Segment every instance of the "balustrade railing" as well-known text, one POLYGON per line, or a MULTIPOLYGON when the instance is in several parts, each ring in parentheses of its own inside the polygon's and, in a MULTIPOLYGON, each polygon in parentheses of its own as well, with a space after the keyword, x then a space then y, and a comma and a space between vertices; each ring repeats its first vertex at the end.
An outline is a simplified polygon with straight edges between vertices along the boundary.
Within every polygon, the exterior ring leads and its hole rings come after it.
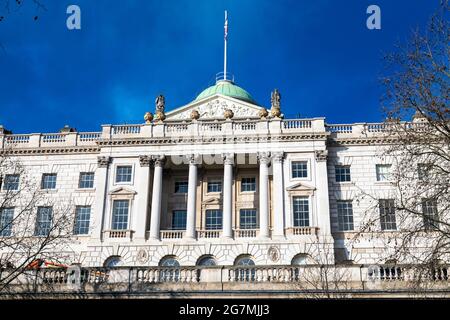
POLYGON ((288 119, 290 120, 285 120, 283 121, 283 125, 284 129, 300 129, 311 128, 312 126, 312 122, 311 120, 295 119, 288 119))
POLYGON ((220 230, 198 230, 197 233, 198 238, 201 239, 205 238, 207 239, 216 238, 220 238, 222 231, 220 230))
POLYGON ((234 233, 235 238, 252 238, 257 237, 259 229, 236 229, 235 228, 234 233))
POLYGON ((179 239, 183 238, 185 231, 183 230, 162 230, 161 229, 160 234, 161 239, 179 239))
POLYGON ((293 227, 289 229, 288 228, 288 233, 290 233, 293 235, 317 235, 318 233, 319 228, 317 227, 293 227))

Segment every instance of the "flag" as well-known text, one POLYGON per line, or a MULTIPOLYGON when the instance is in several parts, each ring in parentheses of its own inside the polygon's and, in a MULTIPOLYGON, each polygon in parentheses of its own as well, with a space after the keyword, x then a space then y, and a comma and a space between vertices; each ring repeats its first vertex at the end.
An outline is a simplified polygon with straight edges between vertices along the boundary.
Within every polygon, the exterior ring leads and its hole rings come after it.
POLYGON ((225 17, 224 32, 224 39, 227 40, 228 30, 228 24, 227 11, 225 11, 225 17))

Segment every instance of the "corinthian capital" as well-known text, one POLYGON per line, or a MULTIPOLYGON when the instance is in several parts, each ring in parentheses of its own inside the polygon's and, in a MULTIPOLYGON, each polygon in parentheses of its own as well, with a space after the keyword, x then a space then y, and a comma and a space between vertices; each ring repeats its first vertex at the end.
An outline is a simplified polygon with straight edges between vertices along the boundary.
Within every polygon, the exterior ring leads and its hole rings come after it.
POLYGON ((326 161, 327 161, 327 159, 328 151, 326 150, 318 150, 316 151, 315 152, 315 157, 317 162, 326 161))
POLYGON ((274 162, 280 163, 283 162, 284 158, 284 152, 273 152, 272 154, 272 158, 274 162))
POLYGON ((151 156, 144 155, 140 155, 139 158, 140 166, 143 167, 149 167, 152 160, 151 156))
POLYGON ((155 168, 156 167, 163 167, 165 163, 166 159, 167 158, 163 155, 154 155, 153 157, 152 155, 152 159, 154 163, 155 168))
POLYGON ((227 154, 223 154, 222 156, 224 163, 224 164, 229 165, 234 165, 234 154, 232 153, 225 153, 227 154))
POLYGON ((259 163, 264 164, 269 164, 271 159, 270 156, 270 152, 259 152, 257 156, 258 156, 258 159, 259 163))
POLYGON ((99 156, 97 159, 97 163, 99 168, 107 168, 109 165, 111 161, 111 157, 107 156, 99 156))

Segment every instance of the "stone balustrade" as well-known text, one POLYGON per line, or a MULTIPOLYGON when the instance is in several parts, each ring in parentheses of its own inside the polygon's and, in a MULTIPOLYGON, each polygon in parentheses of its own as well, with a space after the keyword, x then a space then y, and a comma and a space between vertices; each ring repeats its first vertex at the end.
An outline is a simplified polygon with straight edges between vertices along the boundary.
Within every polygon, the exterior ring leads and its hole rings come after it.
POLYGON ((95 145, 100 141, 107 141, 113 139, 158 138, 195 136, 236 135, 246 135, 250 133, 260 135, 267 135, 270 133, 321 132, 325 132, 325 127, 324 118, 314 118, 310 119, 295 119, 281 120, 277 119, 267 120, 231 120, 199 121, 168 121, 159 123, 124 125, 102 125, 102 132, 79 132, 55 133, 11 134, 6 134, 5 131, 0 131, 0 148, 25 148, 58 147, 89 146, 95 145))
MULTIPOLYGON (((416 280, 421 278, 421 285, 427 289, 426 293, 450 294, 450 282, 449 276, 450 266, 442 265, 423 270, 410 265, 284 265, 247 266, 222 266, 136 267, 92 268, 76 268, 79 272, 73 272, 74 268, 62 269, 45 268, 38 270, 26 270, 9 285, 8 289, 16 294, 33 292, 38 293, 46 292, 67 294, 71 292, 76 293, 104 294, 113 292, 115 294, 125 293, 155 294, 162 291, 173 292, 181 291, 188 295, 204 291, 207 287, 220 292, 257 292, 261 294, 273 292, 291 294, 297 290, 299 295, 306 295, 309 289, 316 294, 325 291, 336 293, 371 295, 380 296, 380 292, 388 296, 391 290, 394 294, 400 291, 406 296, 420 292, 414 285, 416 280)), ((8 273, 8 269, 1 269, 1 273, 8 273)))

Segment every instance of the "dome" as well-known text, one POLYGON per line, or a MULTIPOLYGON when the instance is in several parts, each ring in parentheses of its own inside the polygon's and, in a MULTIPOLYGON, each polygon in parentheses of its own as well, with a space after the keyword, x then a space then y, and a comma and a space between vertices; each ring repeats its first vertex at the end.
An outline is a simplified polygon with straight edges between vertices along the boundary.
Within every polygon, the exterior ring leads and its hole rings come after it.
POLYGON ((236 85, 232 82, 227 80, 216 81, 216 84, 204 90, 198 95, 194 101, 202 100, 203 99, 212 96, 216 94, 220 94, 255 104, 257 104, 255 101, 247 91, 236 85))

